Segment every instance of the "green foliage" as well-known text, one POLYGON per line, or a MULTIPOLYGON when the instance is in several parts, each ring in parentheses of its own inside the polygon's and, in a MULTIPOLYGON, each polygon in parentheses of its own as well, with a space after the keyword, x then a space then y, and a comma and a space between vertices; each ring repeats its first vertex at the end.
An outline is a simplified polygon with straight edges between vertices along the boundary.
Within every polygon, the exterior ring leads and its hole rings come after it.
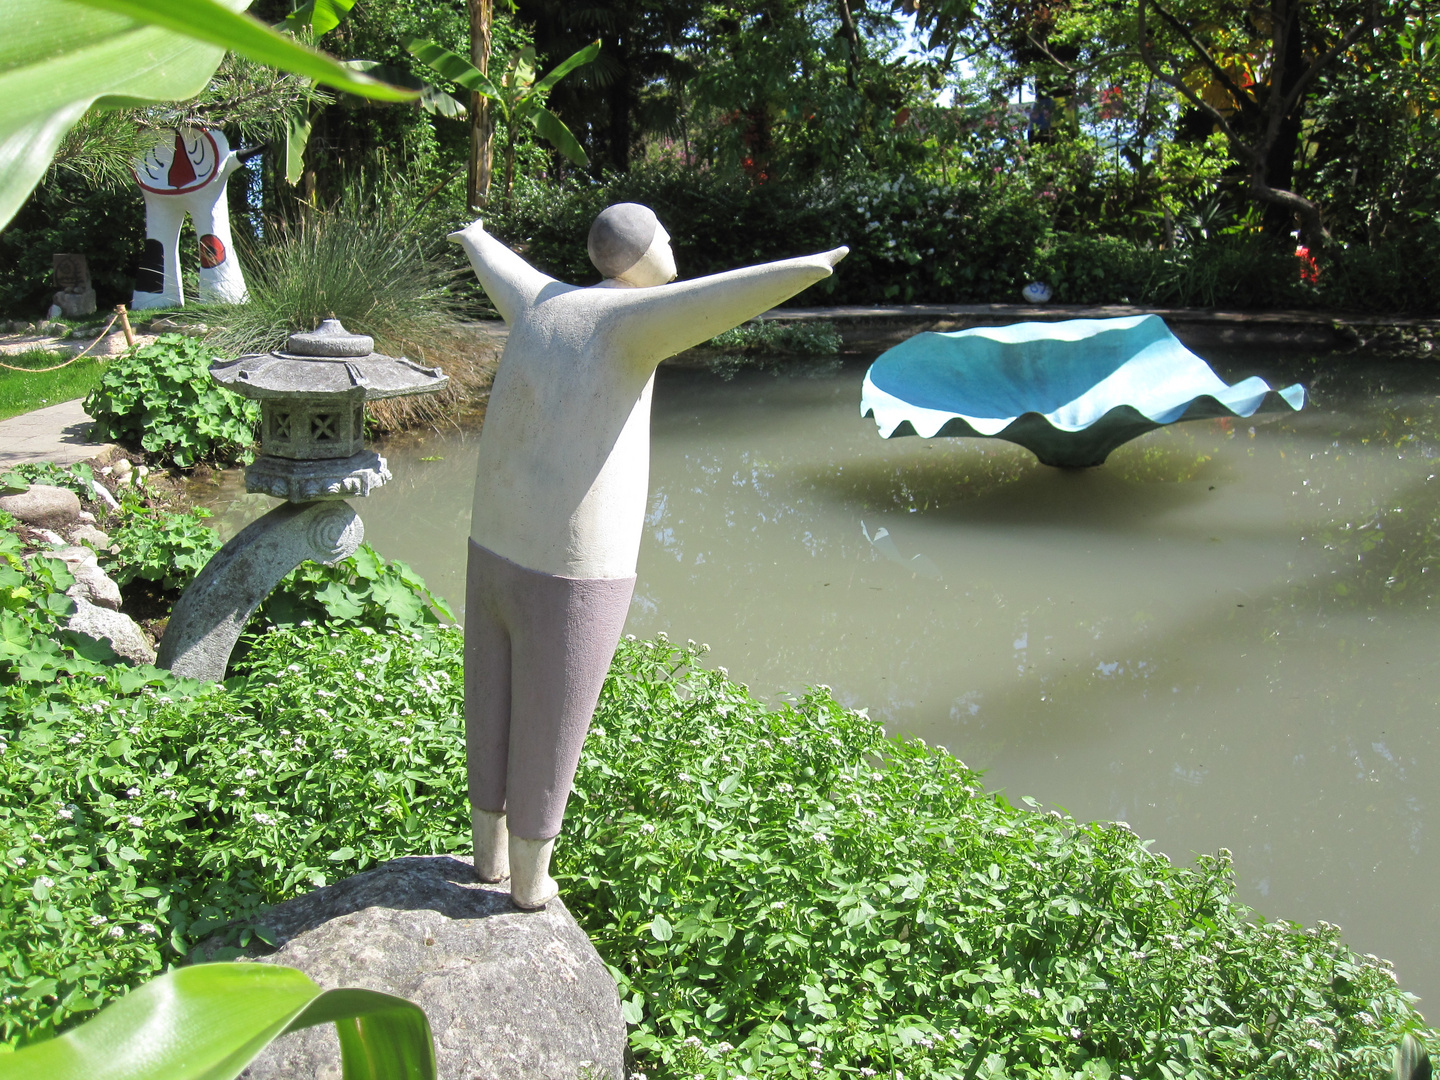
POLYGON ((85 253, 101 313, 130 300, 134 284, 126 271, 145 246, 144 202, 133 189, 89 191, 83 180, 70 174, 47 178, 0 234, 0 312, 34 321, 46 313, 56 290, 51 259, 58 252, 85 253))
POLYGON ((74 602, 64 592, 75 582, 63 561, 42 556, 23 559, 19 537, 12 531, 14 523, 8 515, 0 514, 0 683, 16 679, 38 681, 54 678, 58 671, 66 667, 66 657, 60 643, 65 621, 75 610, 74 602))
POLYGON ((716 336, 706 343, 709 348, 741 354, 771 353, 826 356, 838 353, 842 344, 842 338, 832 322, 781 322, 774 320, 757 319, 716 336))
POLYGON ((160 590, 178 595, 200 571, 222 545, 215 531, 204 523, 212 514, 201 507, 180 513, 136 507, 123 517, 119 525, 109 533, 116 553, 101 552, 106 572, 122 589, 138 578, 155 583, 160 590))
MULTIPOLYGON (((292 626, 304 622, 368 627, 379 630, 431 625, 454 617, 444 601, 433 595, 406 563, 386 559, 363 542, 354 554, 331 566, 306 561, 284 578, 259 608, 258 617, 269 626, 292 626)), ((176 599, 222 545, 220 538, 205 522, 211 515, 201 507, 184 513, 134 508, 110 534, 117 553, 103 552, 99 555, 108 574, 122 589, 137 578, 154 583, 158 589, 176 599)))
POLYGON ((278 1036, 319 1024, 336 1023, 345 1080, 435 1080, 434 1042, 423 1010, 405 999, 365 989, 323 990, 299 970, 280 965, 211 963, 168 972, 120 999, 81 1027, 17 1053, 6 1063, 5 1074, 13 1080, 150 1080, 224 1080, 235 1075, 278 1036))
POLYGON ((309 623, 361 626, 378 630, 407 629, 455 619, 446 602, 429 591, 422 579, 402 561, 385 559, 370 546, 362 543, 355 553, 331 567, 307 561, 285 578, 258 611, 262 620, 271 626, 288 627, 309 623))
MULTIPOLYGON (((1263 922, 1237 903, 1224 853, 1183 870, 1154 855, 1126 828, 1034 812, 982 791, 978 775, 939 749, 885 739, 877 723, 842 707, 823 689, 771 710, 722 673, 696 668, 698 652, 659 641, 622 644, 584 752, 556 865, 569 905, 619 978, 640 1069, 658 1078, 933 1076, 1381 1077, 1406 1030, 1431 1037, 1387 966, 1346 951, 1334 928, 1263 922)), ((296 627, 259 638, 238 676, 223 686, 180 686, 162 673, 113 668, 93 678, 0 686, 5 746, 0 755, 0 1034, 11 1043, 40 1039, 179 959, 194 943, 227 923, 237 945, 267 934, 261 908, 397 855, 466 850, 460 631, 419 628, 404 633, 296 627)))
POLYGON ((298 894, 389 857, 460 849, 466 830, 458 631, 393 633, 309 628, 265 634, 249 657, 250 679, 200 686, 151 668, 99 668, 92 677, 0 686, 0 1018, 0 1042, 39 1040, 177 962, 194 944, 234 918, 245 920, 235 940, 248 943, 261 905, 298 894))
POLYGON ((0 474, 0 485, 18 492, 34 484, 63 488, 71 491, 84 501, 89 502, 95 497, 92 485, 94 477, 93 470, 88 463, 80 462, 67 466, 61 466, 48 462, 28 462, 15 465, 0 474))
POLYGON ((209 377, 210 362, 219 354, 214 346, 199 339, 168 333, 109 362, 99 387, 85 399, 84 409, 95 421, 90 434, 95 441, 113 440, 131 448, 140 448, 184 469, 203 461, 221 463, 248 460, 259 418, 259 404, 219 388, 209 377))

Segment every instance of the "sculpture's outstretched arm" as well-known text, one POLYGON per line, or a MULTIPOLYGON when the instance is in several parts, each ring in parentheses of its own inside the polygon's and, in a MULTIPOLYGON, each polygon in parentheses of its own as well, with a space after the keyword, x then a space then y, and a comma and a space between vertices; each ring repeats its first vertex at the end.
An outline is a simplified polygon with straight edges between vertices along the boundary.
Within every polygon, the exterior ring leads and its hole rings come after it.
POLYGON ((612 339, 632 361, 653 367, 662 360, 736 326, 765 311, 832 273, 832 269, 849 251, 845 246, 827 252, 752 266, 692 280, 627 291, 619 301, 612 339))
POLYGON ((482 220, 478 219, 463 230, 450 234, 449 239, 461 245, 467 253, 482 286, 504 320, 512 326, 523 309, 533 303, 542 290, 555 280, 532 267, 516 253, 485 231, 482 220))

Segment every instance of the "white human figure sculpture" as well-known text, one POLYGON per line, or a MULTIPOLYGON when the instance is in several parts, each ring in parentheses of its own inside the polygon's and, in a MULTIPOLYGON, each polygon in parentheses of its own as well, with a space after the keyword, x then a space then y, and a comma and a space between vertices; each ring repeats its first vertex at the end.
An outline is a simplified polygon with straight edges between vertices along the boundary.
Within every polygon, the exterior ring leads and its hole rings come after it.
POLYGON ((591 229, 588 252, 605 280, 593 287, 570 286, 541 273, 475 223, 450 237, 465 247, 482 286, 510 328, 482 428, 467 575, 465 690, 468 783, 477 876, 491 882, 510 876, 512 898, 520 908, 540 908, 558 892, 547 871, 584 738, 629 608, 648 495, 649 425, 654 372, 662 360, 738 325, 829 275, 847 247, 677 283, 669 237, 649 207, 620 203, 602 212, 591 229))
POLYGON ((179 238, 186 214, 190 213, 200 244, 199 299, 203 302, 243 303, 248 295, 239 263, 234 256, 226 190, 228 177, 243 164, 220 131, 188 127, 176 130, 173 141, 161 141, 134 162, 135 176, 146 197, 146 248, 139 269, 131 307, 135 310, 183 306, 184 296, 179 270, 179 238))

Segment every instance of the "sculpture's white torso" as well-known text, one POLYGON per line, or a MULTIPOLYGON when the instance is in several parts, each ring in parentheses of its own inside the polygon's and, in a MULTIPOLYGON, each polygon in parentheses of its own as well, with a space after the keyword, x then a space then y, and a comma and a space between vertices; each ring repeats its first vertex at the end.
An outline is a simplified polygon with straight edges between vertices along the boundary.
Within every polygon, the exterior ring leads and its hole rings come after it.
POLYGON ((627 577, 635 572, 648 487, 649 427, 653 370, 626 363, 625 357, 605 348, 605 289, 574 289, 540 302, 540 309, 513 326, 492 390, 481 437, 471 536, 477 543, 521 566, 548 573, 587 578, 627 577))
POLYGON ((453 237, 466 248, 482 285, 510 327, 482 428, 471 539, 523 568, 576 578, 622 578, 635 574, 648 492, 649 424, 654 371, 662 360, 739 324, 828 275, 847 249, 740 269, 695 280, 635 288, 618 279, 587 288, 565 285, 535 270, 476 223, 453 237))

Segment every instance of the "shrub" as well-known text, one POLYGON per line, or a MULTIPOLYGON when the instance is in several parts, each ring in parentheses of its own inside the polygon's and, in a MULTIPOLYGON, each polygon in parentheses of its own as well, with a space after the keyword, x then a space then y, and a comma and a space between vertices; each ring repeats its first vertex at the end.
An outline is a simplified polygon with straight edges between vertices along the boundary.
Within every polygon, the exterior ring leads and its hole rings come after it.
POLYGON ((155 583, 159 590, 178 595, 201 570, 222 545, 214 530, 203 523, 212 515, 201 507, 181 513, 133 507, 111 533, 113 552, 100 552, 107 574, 122 588, 138 578, 155 583))
MULTIPOLYGON (((1386 965, 1351 955, 1332 928, 1261 922, 1236 902, 1224 854, 1189 869, 1171 867, 1124 827, 1031 812, 983 791, 977 774, 937 748, 885 739, 878 725, 819 690, 770 710, 721 673, 696 668, 697 650, 633 641, 618 653, 583 757, 556 866, 569 905, 620 979, 640 1068, 657 1077, 900 1076, 1377 1077, 1404 1030, 1430 1036, 1386 965)), ((295 628, 265 635, 227 686, 188 687, 146 669, 112 669, 95 678, 0 686, 5 747, 0 756, 0 1019, 9 1042, 42 1037, 182 957, 194 942, 230 921, 237 943, 266 935, 261 908, 394 856, 467 849, 459 631, 295 628)))
POLYGON ((521 179, 512 198, 487 213, 487 228, 556 278, 581 285, 596 280, 583 243, 594 215, 611 202, 634 201, 652 206, 670 231, 680 270, 686 278, 847 244, 852 250, 834 274, 788 302, 796 305, 903 303, 1018 303, 1025 282, 1044 279, 1055 288, 1055 302, 1066 304, 1118 303, 1235 308, 1289 307, 1434 314, 1440 311, 1440 227, 1422 223, 1400 237, 1377 236, 1370 245, 1337 245, 1325 254, 1318 284, 1302 283, 1291 247, 1256 233, 1198 231, 1179 247, 1160 249, 1142 239, 1076 230, 1105 226, 1056 203, 1041 170, 974 170, 950 182, 861 176, 840 180, 775 181, 756 187, 743 177, 650 164, 596 184, 560 186, 521 179))
MULTIPOLYGON (((306 561, 281 580, 256 613, 264 626, 292 626, 303 621, 370 627, 376 629, 406 628, 455 618, 449 609, 404 562, 387 560, 364 542, 355 553, 331 566, 306 561)), ((223 544, 217 534, 205 524, 210 512, 199 508, 182 513, 134 507, 111 534, 114 550, 99 553, 108 574, 123 588, 138 579, 150 582, 173 603, 223 544)))
POLYGON ((706 347, 726 352, 743 354, 770 353, 827 356, 838 353, 842 344, 841 336, 832 323, 826 322, 809 323, 791 323, 765 319, 757 319, 716 336, 706 343, 706 347))
POLYGON ((183 469, 201 462, 228 463, 248 459, 259 418, 259 404, 219 388, 209 377, 210 362, 220 354, 212 343, 176 334, 165 334, 148 345, 132 349, 109 363, 98 388, 85 398, 84 409, 95 421, 89 437, 97 441, 112 440, 133 449, 142 449, 183 469))

